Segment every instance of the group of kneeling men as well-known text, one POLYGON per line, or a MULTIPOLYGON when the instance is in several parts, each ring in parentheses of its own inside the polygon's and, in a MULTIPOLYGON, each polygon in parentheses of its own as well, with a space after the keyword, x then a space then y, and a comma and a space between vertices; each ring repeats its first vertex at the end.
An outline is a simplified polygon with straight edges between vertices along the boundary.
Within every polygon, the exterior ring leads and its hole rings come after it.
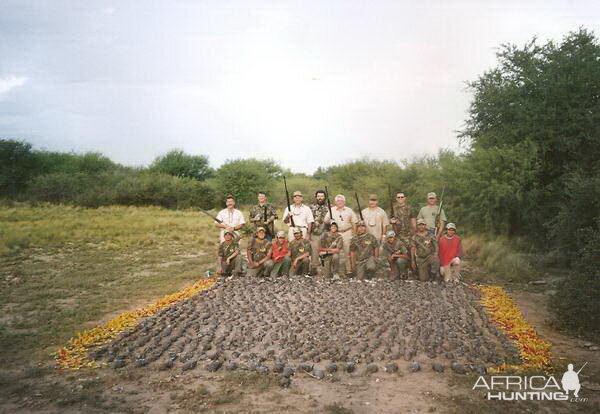
MULTIPOLYGON (((254 234, 247 247, 247 276, 271 277, 307 274, 338 278, 346 276, 362 280, 372 278, 376 274, 393 279, 406 279, 410 277, 424 281, 437 281, 441 275, 446 282, 459 281, 462 246, 454 223, 446 223, 446 214, 437 204, 437 195, 432 192, 427 194, 427 205, 421 208, 416 218, 404 193, 398 192, 390 216, 378 205, 378 197, 374 194, 369 195, 368 206, 357 215, 347 206, 345 197, 339 193, 335 198, 335 206, 326 205, 326 191, 318 190, 315 194, 315 202, 309 206, 303 204, 303 194, 297 190, 293 195, 294 204, 284 210, 283 220, 289 227, 288 235, 283 231, 274 232, 274 223, 278 216, 272 204, 268 203, 266 193, 258 193, 258 203, 251 207, 249 221, 254 224, 254 234)), ((239 230, 247 223, 241 211, 235 208, 235 197, 229 196, 226 200, 226 208, 220 211, 216 217, 215 224, 221 231, 217 261, 218 273, 222 275, 242 275, 242 254, 239 244, 240 235, 239 230)))

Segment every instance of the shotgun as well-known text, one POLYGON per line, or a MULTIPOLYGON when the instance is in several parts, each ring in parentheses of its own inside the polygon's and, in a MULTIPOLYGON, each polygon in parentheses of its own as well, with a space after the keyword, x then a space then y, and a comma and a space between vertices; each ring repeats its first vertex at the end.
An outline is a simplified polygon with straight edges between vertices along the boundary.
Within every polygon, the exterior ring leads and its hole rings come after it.
POLYGON ((435 231, 434 235, 437 239, 438 236, 438 234, 439 220, 440 220, 443 206, 443 199, 445 190, 445 186, 444 185, 440 199, 440 204, 437 215, 436 216, 435 227, 435 231))
POLYGON ((221 224, 223 223, 222 221, 215 216, 213 214, 209 213, 201 208, 199 208, 199 211, 203 213, 211 218, 217 222, 221 224))
POLYGON ((360 220, 364 222, 364 220, 363 216, 362 211, 359 200, 357 193, 356 191, 355 193, 355 197, 357 204, 358 209, 360 218, 360 220))
MULTIPOLYGON (((288 213, 291 213, 291 208, 289 194, 287 186, 287 184, 285 176, 283 176, 284 185, 286 194, 286 198, 287 202, 288 213)), ((293 216, 290 216, 290 221, 291 227, 295 227, 295 222, 294 224, 293 216)))

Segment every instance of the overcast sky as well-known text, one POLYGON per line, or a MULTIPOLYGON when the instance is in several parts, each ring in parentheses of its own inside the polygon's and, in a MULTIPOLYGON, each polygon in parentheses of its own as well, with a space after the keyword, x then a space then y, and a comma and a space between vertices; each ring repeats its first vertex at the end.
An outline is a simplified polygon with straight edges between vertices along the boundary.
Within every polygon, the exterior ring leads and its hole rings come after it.
POLYGON ((494 66, 497 47, 505 42, 521 45, 537 35, 540 40, 559 40, 582 25, 600 35, 600 1, 484 1, 354 1, 350 0, 286 1, 201 1, 118 1, 0 0, 0 137, 26 140, 41 149, 82 152, 98 151, 125 165, 145 165, 174 147, 190 153, 207 155, 215 168, 228 159, 244 157, 271 158, 293 171, 311 173, 318 167, 363 157, 400 160, 417 155, 436 153, 439 148, 457 148, 456 131, 463 126, 470 98, 464 84, 494 66))

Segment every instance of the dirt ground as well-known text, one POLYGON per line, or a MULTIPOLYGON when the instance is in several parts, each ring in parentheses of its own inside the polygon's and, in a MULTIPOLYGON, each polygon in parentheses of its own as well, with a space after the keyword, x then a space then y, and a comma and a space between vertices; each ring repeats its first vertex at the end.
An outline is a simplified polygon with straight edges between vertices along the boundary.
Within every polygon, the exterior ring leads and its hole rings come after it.
POLYGON ((157 363, 138 368, 130 364, 121 369, 104 368, 93 370, 57 371, 47 367, 31 368, 14 383, 2 383, 3 388, 11 389, 11 398, 3 399, 0 413, 186 413, 193 412, 248 413, 286 412, 303 413, 412 413, 451 412, 463 413, 496 412, 600 412, 599 370, 598 351, 585 341, 565 336, 551 327, 545 301, 545 293, 514 291, 513 296, 529 322, 536 326, 541 337, 552 343, 556 369, 555 375, 559 380, 567 363, 574 363, 577 369, 585 362, 589 362, 579 376, 583 386, 580 395, 588 400, 580 402, 559 402, 555 401, 535 402, 502 402, 485 400, 485 392, 471 389, 479 375, 473 372, 463 375, 452 373, 446 360, 446 370, 442 373, 434 372, 428 360, 421 354, 414 358, 422 363, 420 372, 409 372, 410 361, 398 360, 399 371, 395 373, 384 372, 382 362, 377 373, 367 374, 364 363, 358 364, 355 373, 336 372, 318 380, 310 373, 297 371, 289 387, 280 387, 280 376, 239 369, 235 371, 220 370, 214 373, 204 370, 207 361, 200 360, 195 370, 183 371, 179 367, 161 372, 157 363), (14 386, 23 388, 15 393, 14 386))

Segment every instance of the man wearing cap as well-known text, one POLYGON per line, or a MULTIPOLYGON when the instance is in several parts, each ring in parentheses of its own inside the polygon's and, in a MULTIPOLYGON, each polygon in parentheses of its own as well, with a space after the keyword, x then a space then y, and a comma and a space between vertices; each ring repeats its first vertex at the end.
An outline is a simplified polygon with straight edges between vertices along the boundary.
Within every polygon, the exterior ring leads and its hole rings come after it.
POLYGON ((308 274, 310 269, 311 244, 308 240, 304 239, 302 230, 298 228, 293 228, 292 231, 294 236, 293 240, 289 242, 289 246, 291 262, 291 276, 308 274))
POLYGON ((240 237, 238 230, 242 228, 245 223, 244 216, 240 210, 235 209, 235 198, 231 195, 226 198, 226 208, 222 210, 217 214, 216 218, 220 220, 221 222, 214 221, 216 227, 221 228, 220 238, 220 242, 224 242, 224 234, 226 230, 234 233, 236 239, 240 237))
POLYGON ((395 280, 399 278, 403 279, 407 279, 408 273, 408 266, 410 262, 409 253, 409 248, 402 239, 398 238, 393 230, 389 230, 386 235, 386 240, 383 244, 382 251, 383 249, 383 254, 387 259, 390 266, 390 279, 395 280))
POLYGON ((446 234, 439 239, 439 252, 440 270, 445 282, 458 282, 460 275, 460 268, 461 258, 463 255, 461 239, 456 233, 456 225, 453 223, 448 223, 446 227, 446 234))
MULTIPOLYGON (((293 217, 293 221, 296 228, 299 228, 302 232, 303 237, 306 237, 311 232, 311 226, 314 221, 314 218, 311 209, 307 206, 303 204, 303 194, 299 191, 295 191, 293 194, 293 203, 291 206, 291 213, 286 206, 283 217, 285 223, 291 226, 291 222, 290 217, 293 217)), ((288 238, 290 241, 294 240, 293 228, 290 226, 288 233, 288 238)))
POLYGON ((276 240, 272 244, 272 260, 274 264, 270 274, 271 277, 275 277, 280 276, 287 277, 289 273, 289 270, 291 262, 289 254, 288 243, 286 236, 284 231, 279 231, 276 236, 276 240))
POLYGON ((343 258, 345 265, 346 274, 352 273, 352 267, 350 259, 350 245, 353 235, 356 231, 357 218, 354 212, 350 208, 345 206, 345 196, 341 194, 335 195, 335 206, 332 210, 333 217, 331 217, 328 211, 324 222, 328 223, 335 222, 338 226, 338 231, 341 235, 343 239, 343 258))
POLYGON ((266 239, 271 241, 274 236, 274 222, 277 217, 276 211, 272 204, 268 203, 267 200, 266 193, 261 191, 257 194, 258 203, 250 208, 249 221, 254 224, 255 232, 258 227, 264 227, 266 230, 266 239))
POLYGON ((254 277, 258 276, 263 277, 269 276, 271 270, 273 266, 273 262, 271 259, 272 250, 271 243, 266 238, 266 230, 262 227, 258 227, 255 237, 251 241, 247 249, 247 255, 248 263, 247 276, 254 277))
POLYGON ((357 222, 357 235, 351 239, 350 252, 350 257, 352 269, 356 272, 355 275, 358 280, 364 280, 376 270, 376 265, 379 259, 379 247, 378 240, 371 234, 367 232, 367 225, 362 221, 357 222))
POLYGON ((319 254, 323 261, 323 276, 327 278, 334 277, 339 277, 340 264, 339 255, 343 248, 343 239, 339 232, 337 223, 333 222, 330 225, 330 231, 323 234, 321 238, 319 254))
POLYGON ((447 219, 446 214, 442 208, 440 215, 440 208, 437 204, 437 200, 436 193, 430 192, 427 196, 427 205, 421 208, 418 214, 417 219, 425 219, 427 231, 436 237, 436 239, 440 237, 443 228, 447 219), (438 233, 434 235, 436 227, 436 216, 437 218, 439 213, 438 229, 438 233))
POLYGON ((378 197, 374 194, 370 194, 369 197, 368 206, 362 210, 362 215, 366 225, 367 225, 367 231, 375 237, 379 241, 383 241, 385 237, 386 228, 389 224, 387 213, 382 208, 378 207, 378 197))
POLYGON ((413 258, 412 266, 414 271, 415 264, 418 269, 419 280, 423 281, 436 280, 438 279, 439 271, 438 249, 436 240, 432 234, 427 231, 427 225, 425 219, 417 219, 417 231, 412 237, 411 255, 413 258))
POLYGON ((416 230, 416 219, 413 210, 404 193, 398 192, 396 195, 396 201, 393 205, 393 215, 390 219, 390 223, 392 224, 392 228, 396 234, 396 236, 405 239, 410 239, 416 230))
POLYGON ((224 236, 224 241, 219 246, 217 258, 217 273, 223 276, 229 276, 233 274, 237 276, 241 275, 242 267, 242 263, 239 245, 234 238, 235 236, 233 232, 229 231, 225 231, 224 236))
POLYGON ((315 202, 310 207, 314 220, 311 226, 310 236, 311 250, 312 250, 311 257, 311 274, 316 274, 318 269, 321 237, 325 232, 325 218, 328 211, 326 203, 326 194, 324 190, 317 190, 315 194, 315 202))

